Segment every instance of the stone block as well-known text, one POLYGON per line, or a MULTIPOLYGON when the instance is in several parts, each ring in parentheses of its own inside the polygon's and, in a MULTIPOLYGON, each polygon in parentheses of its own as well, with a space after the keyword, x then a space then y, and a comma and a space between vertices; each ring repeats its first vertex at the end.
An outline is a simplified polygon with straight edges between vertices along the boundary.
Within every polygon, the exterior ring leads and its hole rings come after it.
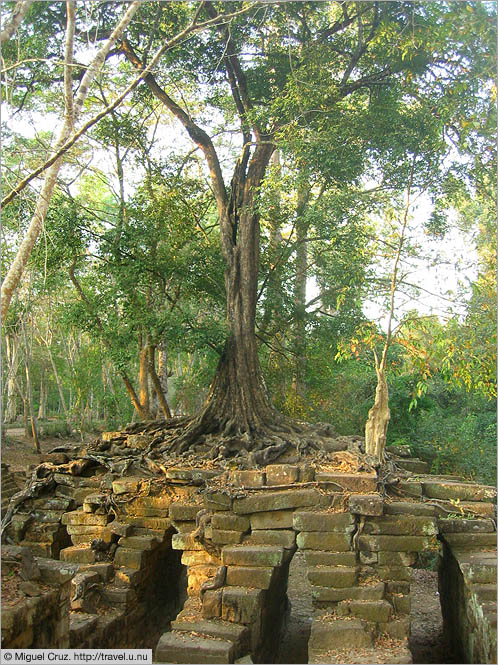
POLYGON ((382 498, 379 494, 351 494, 349 497, 348 508, 350 513, 367 516, 382 516, 384 509, 384 502, 382 498))
POLYGON ((429 472, 430 464, 426 462, 417 458, 413 458, 415 459, 397 460, 396 463, 399 467, 408 471, 413 474, 426 474, 429 472))
POLYGON ((83 572, 89 571, 97 574, 102 582, 107 582, 113 577, 114 573, 114 568, 112 563, 100 562, 91 564, 81 567, 80 565, 80 570, 83 572))
POLYGON ((106 514, 99 515, 92 513, 87 513, 83 511, 71 511, 62 515, 62 524, 66 525, 95 526, 106 526, 111 520, 111 516, 106 514))
POLYGON ((121 567, 115 570, 114 584, 116 585, 128 587, 128 586, 135 587, 139 586, 148 577, 148 569, 136 569, 121 567))
POLYGON ((325 548, 335 552, 346 552, 351 550, 351 541, 349 535, 338 532, 329 533, 325 532, 302 532, 297 535, 297 544, 300 549, 309 549, 322 550, 325 548))
POLYGON ((56 472, 54 475, 55 484, 60 485, 65 485, 74 488, 93 488, 92 494, 96 492, 96 488, 100 488, 100 479, 97 475, 89 477, 79 476, 73 476, 73 475, 56 472))
POLYGON ((249 566, 253 567, 260 566, 266 567, 271 566, 279 566, 283 563, 284 547, 261 545, 242 545, 238 546, 229 546, 222 549, 222 560, 224 565, 249 566))
POLYGON ((212 529, 212 540, 214 544, 221 545, 225 545, 240 544, 242 541, 243 533, 240 531, 225 530, 217 529, 212 529))
POLYGON ((251 496, 239 499, 234 499, 233 504, 233 511, 238 514, 246 514, 258 512, 264 512, 312 506, 318 505, 320 498, 320 493, 314 489, 300 489, 300 490, 260 492, 251 496))
POLYGON ((223 589, 222 606, 222 618, 227 621, 249 625, 258 619, 262 607, 264 590, 258 589, 253 589, 242 587, 228 586, 223 589))
POLYGON ((362 551, 359 554, 359 559, 361 564, 368 565, 373 565, 378 563, 378 552, 362 551))
POLYGON ((495 524, 491 519, 466 519, 458 518, 454 519, 450 518, 438 518, 438 526, 441 533, 493 533, 496 531, 495 524))
POLYGON ((112 482, 112 489, 113 493, 117 495, 127 493, 133 493, 138 492, 141 486, 143 479, 139 477, 124 477, 116 479, 112 482))
POLYGON ((410 617, 404 616, 397 619, 392 619, 387 622, 377 622, 379 632, 386 635, 392 639, 401 640, 408 638, 410 635, 410 617))
POLYGON ((224 640, 207 638, 196 635, 191 635, 181 632, 174 631, 162 634, 155 651, 155 661, 161 663, 229 663, 233 662, 233 658, 234 646, 232 642, 224 640))
POLYGON ((176 467, 169 467, 166 472, 166 478, 171 480, 180 481, 190 481, 192 478, 192 469, 187 469, 176 467))
POLYGON ((430 517, 406 515, 398 516, 391 516, 386 516, 368 519, 364 525, 363 532, 365 535, 370 534, 395 535, 417 535, 430 536, 438 534, 438 530, 435 518, 430 517))
POLYGON ((391 604, 385 600, 349 600, 338 603, 337 611, 340 616, 352 616, 356 618, 363 619, 371 623, 382 622, 387 622, 391 616, 392 610, 391 604))
POLYGON ((238 531, 245 533, 250 530, 251 523, 249 517, 235 514, 228 512, 221 512, 213 514, 211 524, 213 529, 228 530, 238 531))
POLYGON ((127 537, 121 537, 118 542, 121 547, 126 548, 140 550, 151 550, 155 548, 159 543, 158 539, 154 536, 129 536, 127 537))
POLYGON ((188 583, 187 592, 189 596, 198 596, 200 593, 200 588, 203 583, 216 575, 217 570, 217 566, 209 565, 197 565, 188 568, 187 572, 188 576, 188 583))
POLYGON ((250 487, 252 488, 265 486, 266 482, 266 475, 264 471, 256 470, 240 470, 231 472, 231 477, 230 479, 232 484, 237 487, 250 487))
POLYGON ((339 619, 328 622, 315 620, 312 624, 309 645, 309 649, 326 651, 334 649, 349 649, 353 645, 358 648, 367 648, 372 646, 372 632, 367 627, 364 622, 358 619, 339 619))
MULTIPOLYGON (((490 502, 468 501, 461 501, 459 505, 464 512, 473 516, 490 517, 496 520, 496 504, 490 502)), ((451 509, 451 505, 447 507, 451 509)))
POLYGON ((408 552, 419 551, 434 548, 434 542, 430 537, 416 536, 373 535, 361 535, 358 540, 360 550, 375 551, 408 552))
POLYGON ((425 495, 431 498, 452 500, 450 499, 457 499, 471 501, 477 501, 495 499, 497 494, 497 489, 494 487, 472 483, 436 480, 430 481, 423 481, 423 490, 425 495))
POLYGON ((315 478, 317 482, 322 483, 332 484, 344 490, 355 492, 376 492, 377 488, 377 476, 375 472, 369 473, 364 472, 348 473, 342 473, 323 471, 315 471, 315 478))
POLYGON ((187 566, 204 565, 221 565, 221 560, 217 557, 213 555, 206 551, 183 551, 181 559, 182 564, 187 566))
POLYGON ((403 480, 397 484, 397 488, 398 488, 404 493, 408 496, 417 497, 422 497, 422 483, 418 481, 410 480, 405 481, 403 480))
POLYGON ((41 581, 46 584, 61 585, 72 579, 79 570, 79 566, 75 564, 64 563, 63 561, 57 561, 50 559, 44 559, 40 558, 37 561, 41 576, 41 581))
POLYGON ((347 552, 332 552, 316 550, 307 550, 304 552, 305 560, 308 566, 347 566, 351 567, 356 565, 357 561, 357 557, 356 553, 351 551, 347 552))
POLYGON ((73 546, 65 548, 60 551, 60 560, 70 563, 95 563, 95 554, 93 550, 88 546, 73 546))
POLYGON ((410 614, 411 608, 411 595, 400 595, 396 594, 392 596, 391 601, 397 614, 402 615, 410 614))
POLYGON ((287 549, 295 547, 296 541, 296 535, 294 531, 281 529, 279 530, 253 530, 248 541, 250 543, 257 544, 280 545, 287 549))
POLYGON ((146 565, 148 552, 142 550, 120 547, 118 547, 114 558, 116 565, 125 567, 126 568, 139 569, 143 566, 146 565))
POLYGON ((198 542, 194 540, 192 533, 177 533, 172 536, 172 549, 181 550, 204 551, 204 546, 198 542))
POLYGON ((332 532, 351 533, 354 529, 354 519, 352 515, 348 513, 336 513, 299 511, 294 513, 293 526, 297 531, 308 532, 332 532))
POLYGON ((179 488, 175 488, 175 494, 171 494, 163 495, 138 497, 124 505, 123 508, 127 515, 141 517, 150 517, 167 518, 170 504, 176 501, 181 501, 182 499, 176 496, 179 488))
POLYGON ((171 626, 172 630, 187 632, 193 632, 208 636, 231 641, 234 643, 240 643, 247 637, 248 633, 247 627, 218 619, 218 620, 198 619, 185 619, 172 621, 171 626))
POLYGON ((232 497, 223 492, 219 491, 210 491, 203 494, 204 500, 204 507, 210 510, 217 511, 223 511, 232 509, 233 501, 232 497))
POLYGON ((496 583, 497 565, 496 552, 477 552, 471 553, 460 550, 452 552, 457 560, 463 575, 466 582, 487 584, 488 583, 496 583))
POLYGON ((357 572, 356 568, 336 567, 328 567, 321 566, 308 569, 308 578, 311 583, 316 586, 340 588, 351 587, 356 583, 357 576, 357 572))
POLYGON ((109 530, 114 534, 125 537, 131 534, 132 528, 130 524, 120 522, 116 520, 108 525, 109 530))
POLYGON ((208 590, 203 594, 202 601, 202 616, 207 619, 221 617, 222 611, 222 604, 223 588, 213 590, 208 590))
POLYGON ((497 534, 496 533, 447 533, 443 536, 445 541, 449 544, 451 548, 463 550, 471 550, 488 549, 492 548, 496 549, 497 545, 497 534))
POLYGON ((380 582, 370 585, 364 585, 349 587, 339 588, 312 586, 312 598, 317 601, 322 602, 332 602, 334 603, 345 600, 380 600, 384 598, 385 586, 384 582, 380 582))
POLYGON ((195 521, 198 512, 202 509, 202 505, 198 505, 179 503, 172 503, 169 507, 169 516, 172 520, 187 521, 195 521))
POLYGON ((246 587, 250 588, 265 589, 269 588, 273 577, 274 571, 274 567, 261 567, 239 566, 228 566, 227 571, 226 584, 230 586, 246 587))
POLYGON ((293 519, 294 511, 290 510, 279 510, 275 511, 272 511, 256 513, 250 516, 250 525, 253 530, 264 529, 288 529, 293 527, 293 519))
POLYGON ((482 604, 483 602, 490 601, 496 602, 497 596, 497 583, 489 583, 487 584, 471 584, 469 588, 471 593, 476 597, 478 603, 482 604))
POLYGON ((378 552, 378 564, 385 566, 412 566, 416 563, 417 559, 417 552, 403 552, 389 551, 387 552, 378 552))
POLYGON ((394 502, 384 504, 384 512, 388 515, 404 515, 435 516, 437 512, 436 506, 430 505, 419 502, 414 502, 392 501, 394 502))
POLYGON ((293 465, 279 464, 275 464, 266 466, 266 481, 268 485, 285 485, 297 482, 299 471, 298 467, 293 465))
MULTIPOLYGON (((168 530, 171 526, 171 520, 167 517, 154 517, 136 516, 126 515, 125 522, 133 527, 164 531, 168 530)), ((111 530, 114 523, 110 523, 109 527, 111 530)))

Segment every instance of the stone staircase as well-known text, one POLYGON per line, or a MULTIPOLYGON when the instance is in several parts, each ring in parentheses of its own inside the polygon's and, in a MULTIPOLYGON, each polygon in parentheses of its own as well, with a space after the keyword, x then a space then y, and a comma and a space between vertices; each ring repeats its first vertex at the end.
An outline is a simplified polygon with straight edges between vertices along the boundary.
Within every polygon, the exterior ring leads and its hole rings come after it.
MULTIPOLYGON (((280 546, 247 543, 222 547, 221 561, 226 570, 225 583, 220 588, 208 590, 196 597, 189 597, 185 607, 172 624, 172 630, 161 637, 155 653, 156 661, 164 663, 225 663, 252 662, 247 652, 254 653, 268 648, 265 632, 269 626, 273 632, 278 624, 277 617, 271 615, 282 612, 278 601, 285 597, 286 564, 290 561, 293 552, 280 546)), ((275 643, 275 632, 271 635, 275 643)))
POLYGON ((20 490, 24 483, 17 485, 15 474, 10 471, 8 465, 2 462, 1 467, 1 511, 2 515, 6 512, 11 498, 15 494, 20 490))

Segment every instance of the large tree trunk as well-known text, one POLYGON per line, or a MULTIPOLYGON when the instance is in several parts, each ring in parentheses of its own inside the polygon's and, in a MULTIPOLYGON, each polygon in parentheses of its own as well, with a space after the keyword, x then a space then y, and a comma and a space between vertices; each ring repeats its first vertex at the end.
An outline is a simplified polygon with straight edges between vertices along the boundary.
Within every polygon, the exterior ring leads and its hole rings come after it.
POLYGON ((390 417, 388 390, 385 372, 385 367, 383 363, 380 364, 376 363, 377 383, 374 404, 369 411, 365 429, 365 450, 367 454, 375 457, 376 462, 380 464, 384 461, 384 453, 386 442, 387 431, 390 417))
POLYGON ((296 224, 296 255, 294 289, 294 306, 295 320, 293 334, 293 348, 295 356, 293 379, 293 387, 297 397, 304 400, 306 393, 306 294, 308 263, 307 237, 309 228, 309 223, 305 216, 310 194, 310 185, 299 183, 297 195, 296 224))
POLYGON ((20 361, 19 354, 19 342, 17 337, 9 334, 5 336, 6 344, 7 376, 7 393, 6 406, 4 414, 4 423, 11 423, 16 420, 18 408, 17 394, 16 377, 20 361))

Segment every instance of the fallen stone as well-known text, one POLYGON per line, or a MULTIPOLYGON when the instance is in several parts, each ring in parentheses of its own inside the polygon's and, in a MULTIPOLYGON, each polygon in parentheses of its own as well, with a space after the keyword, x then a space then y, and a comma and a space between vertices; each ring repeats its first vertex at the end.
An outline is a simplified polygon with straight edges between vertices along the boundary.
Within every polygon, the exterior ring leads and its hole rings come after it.
POLYGON ((73 546, 65 548, 60 551, 60 560, 65 561, 71 563, 95 563, 95 552, 88 546, 73 546))
POLYGON ((27 580, 21 582, 19 586, 19 590, 25 595, 29 597, 36 597, 41 595, 41 590, 39 586, 35 583, 27 580))

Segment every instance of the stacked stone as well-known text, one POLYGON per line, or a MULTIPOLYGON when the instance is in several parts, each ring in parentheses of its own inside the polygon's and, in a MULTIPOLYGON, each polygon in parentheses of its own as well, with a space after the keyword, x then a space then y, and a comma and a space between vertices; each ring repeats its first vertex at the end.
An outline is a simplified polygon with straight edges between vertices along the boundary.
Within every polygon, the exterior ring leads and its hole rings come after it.
POLYGON ((30 573, 28 577, 32 588, 26 591, 27 597, 24 601, 12 606, 3 605, 1 613, 2 648, 69 648, 69 638, 70 583, 74 570, 57 561, 44 558, 33 559, 30 549, 12 546, 3 546, 2 551, 2 559, 23 559, 28 555, 30 573))

